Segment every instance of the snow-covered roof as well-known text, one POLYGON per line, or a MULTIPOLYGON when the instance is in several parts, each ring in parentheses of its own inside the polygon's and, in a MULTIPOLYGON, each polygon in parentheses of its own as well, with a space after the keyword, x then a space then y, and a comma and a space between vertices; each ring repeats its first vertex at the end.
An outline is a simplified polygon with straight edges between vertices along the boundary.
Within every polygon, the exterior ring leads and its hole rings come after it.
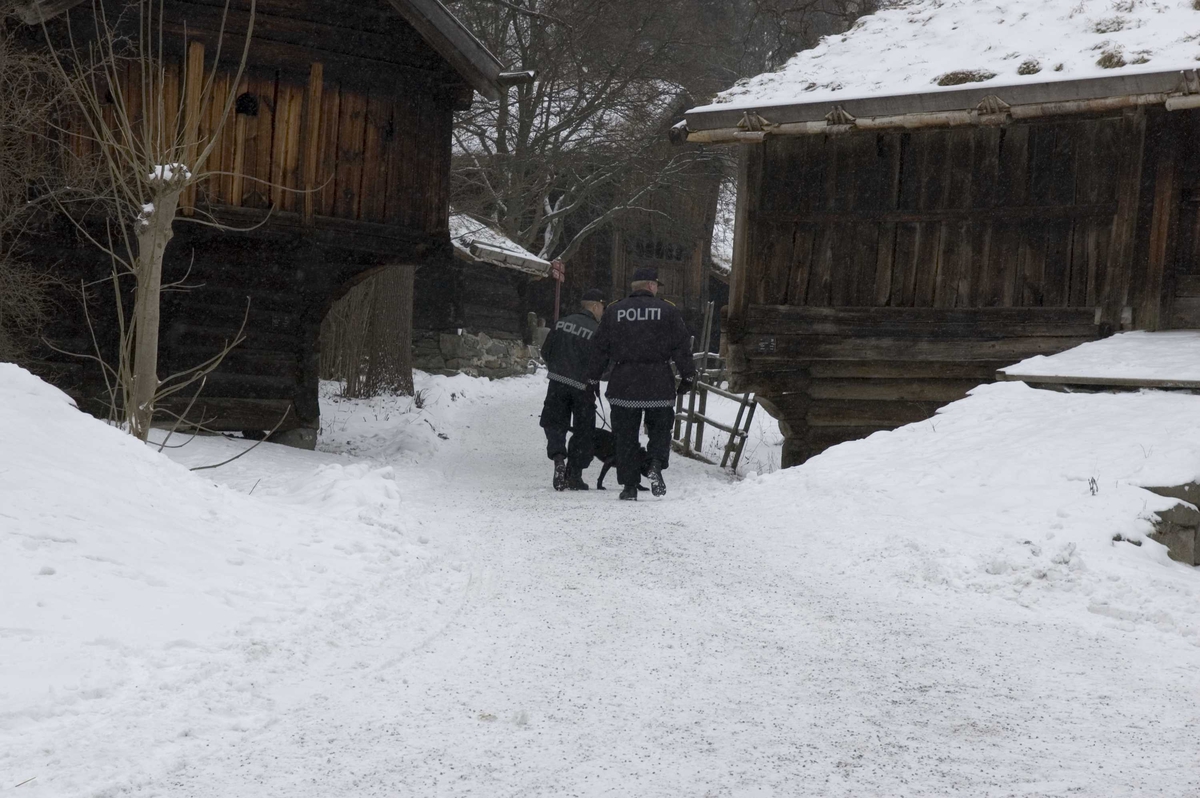
MULTIPOLYGON (((486 47, 440 0, 388 0, 395 11, 477 91, 489 99, 496 100, 505 92, 507 86, 532 81, 532 73, 517 71, 505 72, 503 64, 486 47)), ((28 25, 39 25, 80 4, 84 0, 14 0, 6 5, 28 25)))
MULTIPOLYGON (((824 37, 818 45, 793 57, 779 71, 744 80, 717 96, 712 104, 689 111, 688 123, 692 130, 716 126, 694 121, 694 117, 719 112, 756 110, 804 104, 833 105, 856 99, 959 92, 970 88, 986 94, 996 89, 1112 77, 1173 73, 1200 68, 1200 12, 1191 0, 884 0, 882 10, 864 17, 847 33, 824 37)), ((771 122, 791 121, 762 113, 771 122)), ((1115 96, 1116 86, 1099 96, 1115 96)))
POLYGON ((549 273, 552 264, 525 249, 491 227, 467 215, 452 212, 449 221, 450 235, 456 256, 469 262, 482 262, 543 277, 549 273))
POLYGON ((1200 330, 1181 330, 1160 332, 1137 331, 1118 334, 1105 339, 1086 343, 1061 353, 1049 356, 1036 356, 1000 370, 1003 379, 1035 383, 1080 384, 1174 387, 1200 387, 1200 330))

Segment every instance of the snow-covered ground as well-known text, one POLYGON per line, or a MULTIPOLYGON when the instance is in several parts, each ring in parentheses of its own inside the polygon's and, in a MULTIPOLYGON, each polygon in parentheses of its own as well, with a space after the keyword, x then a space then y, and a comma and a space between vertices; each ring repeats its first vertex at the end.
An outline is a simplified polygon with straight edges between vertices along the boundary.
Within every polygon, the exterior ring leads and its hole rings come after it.
POLYGON ((862 17, 848 33, 824 37, 816 47, 797 54, 779 70, 747 79, 717 96, 714 105, 699 110, 764 107, 801 102, 834 102, 871 96, 886 96, 962 88, 961 81, 971 72, 970 86, 1002 86, 1136 73, 1196 69, 1200 50, 1200 11, 1192 0, 884 0, 878 12, 862 17), (957 73, 964 76, 957 81, 945 77, 957 73))
POLYGON ((1150 513, 1171 503, 1138 486, 1187 482, 1200 476, 1200 397, 1173 394, 1069 395, 1008 383, 984 387, 925 422, 834 448, 799 468, 733 481, 712 467, 676 458, 666 499, 618 503, 615 491, 555 494, 536 421, 545 382, 533 377, 499 381, 421 377, 422 408, 408 400, 338 401, 326 391, 320 453, 264 445, 220 470, 186 471, 242 452, 245 442, 203 437, 163 457, 71 409, 63 396, 12 366, 0 366, 0 790, 29 796, 535 796, 1194 795, 1200 792, 1200 624, 1195 615, 1200 576, 1147 538, 1150 513))

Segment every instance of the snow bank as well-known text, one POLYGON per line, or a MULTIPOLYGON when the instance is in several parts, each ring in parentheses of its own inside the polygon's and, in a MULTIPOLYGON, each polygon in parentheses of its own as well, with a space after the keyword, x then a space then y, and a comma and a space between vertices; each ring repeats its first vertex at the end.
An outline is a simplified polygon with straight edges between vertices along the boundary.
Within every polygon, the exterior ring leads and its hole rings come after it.
POLYGON ((807 550, 839 573, 856 572, 889 593, 914 583, 947 590, 993 593, 1041 610, 1066 612, 1074 623, 1085 616, 1128 625, 1148 623, 1200 644, 1200 621, 1193 610, 1200 595, 1200 572, 1169 560, 1165 548, 1149 539, 1152 513, 1175 504, 1140 487, 1181 485, 1200 478, 1200 397, 1166 392, 1069 394, 1033 389, 1019 382, 980 386, 965 399, 944 408, 932 419, 831 448, 802 466, 743 483, 733 511, 754 514, 783 543, 795 534, 790 519, 804 518, 826 545, 806 544, 807 550))
MULTIPOLYGON (((120 688, 132 690, 145 673, 169 668, 175 653, 202 648, 209 658, 247 645, 234 639, 236 630, 255 625, 264 630, 301 622, 306 608, 322 597, 356 595, 381 561, 394 562, 393 569, 424 568, 436 553, 401 525, 403 496, 391 469, 329 462, 328 455, 296 459, 276 483, 250 497, 191 472, 147 446, 76 409, 67 396, 16 366, 0 363, 0 583, 3 587, 0 621, 0 738, 29 722, 72 712, 79 702, 101 698, 120 688)), ((212 464, 218 452, 197 442, 195 459, 212 464)), ((244 449, 243 443, 219 440, 224 454, 244 449)), ((283 458, 278 447, 265 445, 260 453, 283 458)))
POLYGON ((777 71, 745 80, 719 95, 706 109, 756 107, 802 102, 833 101, 961 88, 955 85, 939 86, 937 81, 952 73, 975 72, 993 76, 970 86, 1002 86, 1133 73, 1196 69, 1200 55, 1200 11, 1188 0, 906 0, 890 0, 881 11, 863 18, 848 33, 824 37, 816 47, 798 54, 777 71))

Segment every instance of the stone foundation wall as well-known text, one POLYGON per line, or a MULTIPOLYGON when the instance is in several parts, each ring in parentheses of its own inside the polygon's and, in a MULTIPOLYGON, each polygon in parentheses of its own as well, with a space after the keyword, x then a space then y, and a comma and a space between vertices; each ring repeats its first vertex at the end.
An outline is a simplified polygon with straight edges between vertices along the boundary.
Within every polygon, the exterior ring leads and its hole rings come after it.
POLYGON ((414 367, 430 373, 446 375, 462 373, 478 377, 500 378, 532 373, 531 361, 541 363, 537 347, 525 345, 521 340, 494 338, 485 333, 473 334, 464 332, 460 334, 414 331, 414 367))

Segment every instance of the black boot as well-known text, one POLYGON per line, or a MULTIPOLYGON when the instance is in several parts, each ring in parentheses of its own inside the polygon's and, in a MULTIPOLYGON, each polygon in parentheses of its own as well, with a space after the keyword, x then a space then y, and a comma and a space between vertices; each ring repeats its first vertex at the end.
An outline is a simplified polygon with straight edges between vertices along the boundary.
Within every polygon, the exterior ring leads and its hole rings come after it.
POLYGON ((552 484, 555 491, 564 491, 567 487, 568 482, 567 475, 567 466, 565 457, 561 455, 554 456, 554 474, 552 484))
POLYGON ((582 473, 579 469, 569 469, 567 484, 567 489, 573 491, 584 491, 589 490, 589 486, 582 478, 582 473))
POLYGON ((652 496, 660 497, 666 494, 666 486, 661 473, 661 467, 658 460, 652 461, 648 470, 648 476, 650 480, 652 496))
POLYGON ((623 489, 619 497, 620 500, 631 501, 636 501, 638 498, 638 490, 637 486, 630 487, 626 485, 623 489))

